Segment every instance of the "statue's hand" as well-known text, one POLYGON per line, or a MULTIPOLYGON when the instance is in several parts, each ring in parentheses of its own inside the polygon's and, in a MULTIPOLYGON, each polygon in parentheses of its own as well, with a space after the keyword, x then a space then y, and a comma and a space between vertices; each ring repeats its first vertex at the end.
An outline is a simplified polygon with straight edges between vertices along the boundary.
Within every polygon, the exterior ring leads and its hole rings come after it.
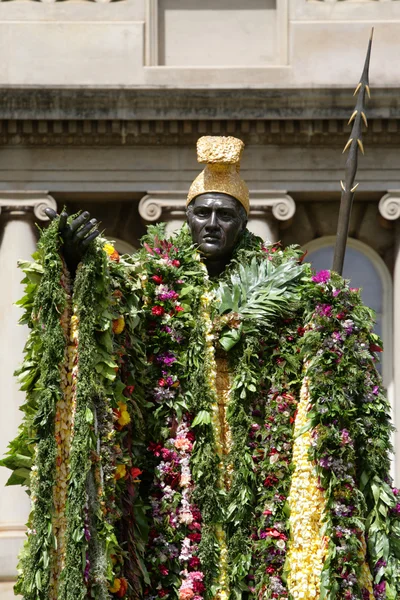
MULTIPOLYGON (((65 211, 61 213, 59 221, 59 232, 63 242, 62 250, 65 261, 72 275, 74 274, 78 265, 91 243, 99 234, 97 227, 97 219, 90 219, 90 213, 85 211, 76 218, 68 225, 68 215, 65 211)), ((54 210, 47 208, 45 211, 47 216, 52 220, 58 216, 54 210)))

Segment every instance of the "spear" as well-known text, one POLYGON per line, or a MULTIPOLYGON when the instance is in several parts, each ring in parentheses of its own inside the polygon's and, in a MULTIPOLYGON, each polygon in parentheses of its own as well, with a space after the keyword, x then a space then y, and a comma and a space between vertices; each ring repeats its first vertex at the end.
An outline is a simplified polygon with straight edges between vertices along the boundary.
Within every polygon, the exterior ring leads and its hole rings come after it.
POLYGON ((345 167, 345 180, 340 182, 342 190, 334 256, 332 270, 341 275, 342 273, 348 233, 353 200, 355 191, 359 184, 355 182, 358 160, 358 153, 359 149, 364 155, 364 149, 362 139, 362 122, 368 127, 365 111, 365 93, 370 99, 369 76, 369 67, 373 34, 373 28, 372 28, 362 75, 354 93, 354 96, 358 95, 355 108, 349 120, 348 124, 354 123, 348 140, 344 148, 343 153, 349 150, 345 167))

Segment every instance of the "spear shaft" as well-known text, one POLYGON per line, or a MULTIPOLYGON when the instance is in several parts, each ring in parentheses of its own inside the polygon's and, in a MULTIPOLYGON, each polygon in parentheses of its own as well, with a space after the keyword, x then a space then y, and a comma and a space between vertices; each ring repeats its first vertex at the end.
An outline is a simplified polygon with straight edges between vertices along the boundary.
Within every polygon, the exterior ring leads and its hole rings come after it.
POLYGON ((360 80, 353 95, 358 95, 355 108, 349 120, 349 124, 353 122, 353 126, 348 140, 343 151, 349 150, 345 167, 345 180, 340 182, 342 190, 334 256, 332 270, 341 275, 342 273, 349 228, 352 207, 355 191, 359 184, 354 183, 356 175, 358 162, 358 155, 359 149, 364 155, 364 149, 362 139, 362 122, 368 127, 365 111, 365 97, 366 93, 370 98, 369 79, 369 67, 373 34, 373 29, 372 29, 363 70, 360 80))

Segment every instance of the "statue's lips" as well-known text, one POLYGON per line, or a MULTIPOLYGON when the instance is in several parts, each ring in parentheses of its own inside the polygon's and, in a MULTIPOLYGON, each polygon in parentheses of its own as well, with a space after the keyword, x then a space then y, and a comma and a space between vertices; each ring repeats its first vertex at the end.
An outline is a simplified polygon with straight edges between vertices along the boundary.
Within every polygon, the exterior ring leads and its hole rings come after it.
POLYGON ((217 236, 216 236, 207 235, 202 238, 203 243, 217 243, 221 241, 221 238, 217 236))

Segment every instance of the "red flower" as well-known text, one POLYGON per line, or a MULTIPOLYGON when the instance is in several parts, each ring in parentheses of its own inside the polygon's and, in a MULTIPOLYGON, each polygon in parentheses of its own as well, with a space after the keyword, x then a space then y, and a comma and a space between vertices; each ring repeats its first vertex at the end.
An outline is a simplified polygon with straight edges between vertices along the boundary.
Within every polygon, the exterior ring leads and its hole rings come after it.
POLYGON ((199 569, 201 563, 199 558, 194 556, 189 559, 189 567, 194 570, 198 570, 198 567, 199 569))
POLYGON ((153 281, 157 284, 161 284, 163 280, 162 277, 163 276, 157 275, 153 275, 152 277, 153 281))
POLYGON ((177 305, 175 308, 176 313, 177 312, 181 312, 184 311, 184 307, 180 305, 177 305))
POLYGON ((141 470, 137 467, 132 467, 130 470, 131 477, 134 479, 136 479, 144 472, 141 470))
POLYGON ((176 259, 172 260, 172 265, 175 267, 179 267, 180 265, 180 261, 176 259))
POLYGON ((159 570, 161 574, 161 575, 166 576, 169 574, 169 570, 164 566, 166 565, 160 564, 159 566, 159 570))
POLYGON ((267 476, 263 484, 266 487, 271 487, 276 483, 278 482, 278 478, 274 475, 269 475, 271 476, 267 476))
POLYGON ((165 387, 167 384, 166 385, 166 380, 162 378, 161 377, 158 381, 158 385, 161 387, 165 387))
POLYGON ((272 575, 275 571, 274 567, 270 566, 269 565, 266 569, 266 573, 272 575))
POLYGON ((124 597, 127 591, 128 587, 128 583, 126 579, 122 577, 120 579, 120 588, 116 594, 116 596, 120 598, 124 597))
POLYGON ((126 386, 124 390, 124 395, 126 395, 131 396, 135 388, 135 386, 133 385, 129 386, 126 386))
POLYGON ((165 597, 168 593, 168 591, 164 589, 162 589, 158 591, 158 596, 161 598, 165 597))
POLYGON ((265 532, 267 537, 280 538, 281 538, 281 535, 279 531, 275 529, 271 528, 267 528, 265 532))
POLYGON ((192 533, 188 535, 188 538, 192 541, 197 543, 201 541, 201 534, 199 533, 192 533))
POLYGON ((200 581, 193 581, 192 585, 193 591, 197 594, 201 594, 205 591, 205 587, 203 583, 200 581))
POLYGON ((152 307, 151 311, 153 315, 158 316, 162 316, 165 312, 164 308, 162 306, 158 305, 152 307))
POLYGON ((383 351, 382 347, 376 344, 371 343, 369 347, 369 350, 372 352, 381 352, 383 351))
POLYGON ((148 449, 150 451, 154 454, 154 456, 158 457, 161 455, 161 451, 163 447, 162 444, 158 444, 153 442, 150 442, 148 449))

